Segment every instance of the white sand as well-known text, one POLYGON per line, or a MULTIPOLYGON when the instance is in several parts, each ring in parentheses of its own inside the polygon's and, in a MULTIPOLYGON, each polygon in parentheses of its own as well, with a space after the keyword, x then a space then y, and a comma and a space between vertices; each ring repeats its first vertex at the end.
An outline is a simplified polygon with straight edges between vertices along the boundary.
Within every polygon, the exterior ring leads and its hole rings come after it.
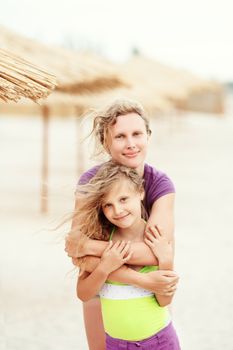
MULTIPOLYGON (((1 191, 0 214, 1 223, 0 268, 0 350, 87 350, 83 327, 81 303, 75 298, 75 274, 71 271, 72 267, 63 250, 62 234, 47 231, 61 221, 63 215, 71 211, 73 207, 73 191, 76 180, 76 129, 74 119, 60 120, 53 119, 50 142, 50 180, 49 215, 43 217, 39 212, 40 167, 41 157, 41 118, 4 117, 0 116, 0 187, 1 191)), ((153 133, 148 161, 167 172, 175 182, 177 191, 176 220, 176 269, 180 272, 181 279, 173 307, 174 321, 184 350, 229 350, 233 349, 232 318, 233 302, 232 293, 233 281, 231 272, 233 264, 231 259, 233 242, 232 230, 233 176, 232 156, 233 146, 233 118, 229 115, 224 118, 193 114, 185 114, 179 116, 152 121, 153 133)), ((86 168, 91 163, 85 162, 86 168)))

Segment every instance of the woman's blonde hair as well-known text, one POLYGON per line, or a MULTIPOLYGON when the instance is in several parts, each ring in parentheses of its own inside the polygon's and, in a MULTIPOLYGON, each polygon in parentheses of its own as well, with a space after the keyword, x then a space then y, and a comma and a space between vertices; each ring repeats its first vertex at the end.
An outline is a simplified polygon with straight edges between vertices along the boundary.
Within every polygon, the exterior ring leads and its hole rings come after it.
POLYGON ((100 240, 107 240, 109 239, 111 223, 106 219, 102 211, 103 200, 115 183, 120 181, 123 179, 127 179, 132 184, 135 191, 139 193, 143 193, 144 189, 143 185, 144 181, 134 169, 118 164, 113 161, 108 161, 102 165, 94 177, 86 184, 78 186, 76 194, 78 203, 78 209, 74 214, 75 222, 78 222, 78 229, 85 236, 100 240))
POLYGON ((117 99, 102 109, 97 110, 92 112, 91 115, 93 118, 93 127, 90 135, 94 136, 95 140, 95 151, 96 149, 95 155, 97 156, 103 153, 108 149, 107 138, 109 132, 109 128, 115 124, 118 116, 122 116, 131 113, 135 113, 139 115, 143 120, 145 124, 147 134, 150 135, 151 131, 149 125, 149 121, 146 113, 142 105, 138 102, 128 99, 117 99))

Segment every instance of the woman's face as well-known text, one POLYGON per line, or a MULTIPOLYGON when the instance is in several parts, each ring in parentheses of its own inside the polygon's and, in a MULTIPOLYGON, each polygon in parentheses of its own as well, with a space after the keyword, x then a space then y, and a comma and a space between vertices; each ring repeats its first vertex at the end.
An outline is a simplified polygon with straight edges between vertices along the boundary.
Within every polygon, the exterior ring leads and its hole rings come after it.
POLYGON ((113 160, 121 164, 131 168, 136 169, 141 176, 143 175, 145 157, 146 157, 148 141, 149 137, 146 130, 145 122, 138 114, 134 113, 129 113, 129 114, 118 116, 114 125, 109 128, 107 139, 108 152, 109 152, 113 160))

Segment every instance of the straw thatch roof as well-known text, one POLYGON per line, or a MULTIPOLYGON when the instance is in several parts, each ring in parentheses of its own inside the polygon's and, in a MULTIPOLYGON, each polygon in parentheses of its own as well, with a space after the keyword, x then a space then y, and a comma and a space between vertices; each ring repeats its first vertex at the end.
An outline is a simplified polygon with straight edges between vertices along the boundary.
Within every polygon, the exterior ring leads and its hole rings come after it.
POLYGON ((56 84, 56 78, 52 75, 23 59, 4 50, 0 49, 0 99, 6 102, 11 101, 17 102, 21 97, 26 97, 36 102, 38 99, 47 97, 51 91, 55 88, 56 84))
MULTIPOLYGON (((131 88, 122 87, 111 91, 107 91, 103 94, 94 93, 90 95, 86 94, 80 95, 69 95, 71 103, 80 110, 80 114, 86 111, 91 107, 100 107, 112 100, 121 97, 126 97, 138 100, 142 103, 151 115, 165 113, 170 113, 176 109, 201 111, 215 113, 219 113, 223 112, 224 106, 224 98, 223 87, 219 84, 215 82, 203 79, 185 70, 173 68, 162 64, 156 61, 143 57, 139 56, 133 58, 126 63, 117 66, 118 71, 124 76, 131 86, 131 88)), ((59 99, 57 94, 52 94, 45 102, 54 106, 59 99)))
POLYGON ((172 106, 179 109, 187 109, 218 113, 223 111, 223 106, 224 102, 223 95, 223 88, 219 83, 200 78, 186 70, 167 66, 156 61, 142 56, 135 56, 125 64, 121 66, 121 72, 130 83, 133 86, 134 94, 142 97, 151 108, 154 108, 156 104, 155 97, 159 99, 161 106, 167 107, 172 106))
POLYGON ((57 77, 58 84, 57 89, 58 91, 72 93, 84 93, 96 91, 99 92, 105 90, 127 85, 113 64, 106 60, 96 55, 91 55, 87 53, 78 53, 58 47, 45 45, 36 41, 17 34, 1 26, 0 27, 0 47, 10 51, 30 61, 39 66, 43 67, 57 77))
MULTIPOLYGON (((223 87, 216 83, 202 79, 184 70, 169 67, 158 62, 141 56, 136 56, 124 64, 116 65, 94 54, 78 53, 60 48, 47 46, 18 35, 0 27, 0 42, 3 47, 12 48, 23 57, 45 68, 56 75, 58 82, 57 91, 49 96, 43 103, 50 106, 51 114, 63 115, 72 113, 73 107, 81 113, 92 107, 97 107, 116 97, 127 97, 139 100, 151 114, 162 113, 168 113, 175 109, 186 109, 218 113, 224 111, 223 87)), ((25 102, 22 111, 27 111, 25 102)), ((28 114, 33 109, 29 107, 28 114)))

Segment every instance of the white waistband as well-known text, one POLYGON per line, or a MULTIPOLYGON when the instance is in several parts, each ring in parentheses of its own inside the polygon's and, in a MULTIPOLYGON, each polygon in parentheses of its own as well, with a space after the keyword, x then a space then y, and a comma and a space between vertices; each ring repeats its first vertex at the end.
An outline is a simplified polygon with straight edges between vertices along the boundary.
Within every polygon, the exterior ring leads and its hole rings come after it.
POLYGON ((154 295, 152 291, 148 291, 144 289, 129 285, 119 285, 107 283, 105 283, 101 289, 99 293, 100 297, 102 298, 118 300, 130 299, 146 297, 146 296, 150 296, 154 295))

